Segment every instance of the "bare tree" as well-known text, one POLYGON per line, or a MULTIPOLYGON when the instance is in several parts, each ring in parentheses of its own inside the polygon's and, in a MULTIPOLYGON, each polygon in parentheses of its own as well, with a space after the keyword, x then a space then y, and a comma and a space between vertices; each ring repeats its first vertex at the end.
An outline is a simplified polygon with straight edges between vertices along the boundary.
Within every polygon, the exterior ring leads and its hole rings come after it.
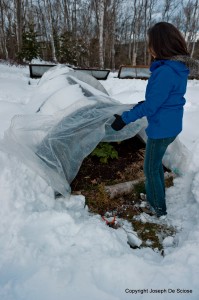
POLYGON ((151 25, 152 19, 152 13, 153 15, 155 5, 157 1, 155 0, 145 0, 144 7, 144 65, 150 64, 149 63, 150 59, 150 55, 149 54, 147 59, 147 43, 148 45, 147 36, 147 31, 151 25))
POLYGON ((16 21, 16 27, 17 41, 18 51, 20 51, 22 46, 22 38, 23 26, 23 22, 22 15, 23 17, 22 8, 22 0, 15 0, 14 4, 15 4, 16 21))
POLYGON ((61 0, 60 2, 61 8, 63 15, 63 24, 64 30, 69 31, 71 31, 71 17, 70 10, 71 10, 70 8, 71 4, 69 0, 61 0))
POLYGON ((185 3, 183 1, 183 11, 185 20, 184 24, 183 29, 184 34, 187 41, 187 44, 190 51, 191 56, 193 56, 196 42, 197 38, 197 33, 199 29, 199 0, 189 0, 189 1, 185 3))
POLYGON ((46 38, 50 41, 52 54, 52 60, 55 62, 57 62, 56 52, 55 48, 54 35, 53 25, 54 26, 53 22, 52 11, 52 5, 50 0, 43 0, 41 4, 41 2, 42 1, 38 0, 38 6, 40 10, 41 18, 42 16, 43 25, 45 29, 46 38))
POLYGON ((5 12, 7 8, 7 6, 4 0, 0 0, 0 10, 1 22, 0 27, 1 25, 0 29, 1 37, 1 46, 2 50, 5 54, 6 61, 9 57, 7 46, 6 35, 5 31, 6 27, 5 22, 5 12))
POLYGON ((119 19, 120 14, 122 1, 120 0, 111 0, 106 2, 104 22, 105 31, 104 34, 104 40, 105 60, 106 64, 113 69, 115 69, 115 53, 116 40, 118 37, 117 33, 118 31, 118 27, 120 26, 119 19))
POLYGON ((104 0, 99 0, 98 14, 99 28, 99 64, 100 68, 104 68, 104 45, 103 41, 104 27, 104 13, 105 5, 104 0))
POLYGON ((134 0, 133 3, 133 10, 130 34, 129 43, 129 59, 132 65, 136 65, 137 63, 137 55, 139 43, 141 39, 141 34, 143 23, 143 16, 144 0, 134 0))

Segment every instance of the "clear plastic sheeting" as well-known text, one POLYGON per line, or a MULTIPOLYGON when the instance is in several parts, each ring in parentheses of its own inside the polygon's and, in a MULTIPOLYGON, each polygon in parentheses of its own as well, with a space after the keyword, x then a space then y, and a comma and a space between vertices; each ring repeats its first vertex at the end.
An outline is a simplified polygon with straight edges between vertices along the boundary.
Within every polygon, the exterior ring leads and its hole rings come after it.
POLYGON ((106 90, 99 81, 92 76, 83 72, 77 71, 70 68, 62 65, 58 65, 49 69, 42 77, 39 81, 35 91, 32 96, 26 108, 28 112, 37 112, 48 115, 53 114, 61 110, 85 97, 100 95, 108 95, 106 90))
POLYGON ((191 153, 185 145, 181 142, 179 137, 177 137, 173 143, 169 145, 165 154, 163 158, 163 164, 174 172, 175 174, 180 176, 185 175, 188 169, 189 164, 191 156, 191 153))
POLYGON ((79 71, 77 70, 72 70, 74 69, 61 65, 57 65, 59 66, 54 67, 46 72, 42 77, 40 81, 40 85, 47 81, 51 80, 61 75, 72 76, 87 84, 91 87, 95 88, 95 89, 100 91, 108 95, 107 91, 106 90, 101 83, 88 73, 79 71))
POLYGON ((142 119, 132 123, 119 132, 114 131, 110 126, 114 119, 114 114, 120 114, 125 110, 131 109, 132 105, 123 105, 109 97, 103 96, 96 96, 84 99, 77 102, 54 116, 44 116, 37 114, 34 115, 14 116, 10 129, 6 132, 4 141, 8 152, 13 152, 32 168, 50 184, 54 190, 66 197, 70 192, 70 184, 77 174, 84 158, 89 155, 99 142, 104 141, 120 141, 136 135, 146 124, 146 120, 142 119))

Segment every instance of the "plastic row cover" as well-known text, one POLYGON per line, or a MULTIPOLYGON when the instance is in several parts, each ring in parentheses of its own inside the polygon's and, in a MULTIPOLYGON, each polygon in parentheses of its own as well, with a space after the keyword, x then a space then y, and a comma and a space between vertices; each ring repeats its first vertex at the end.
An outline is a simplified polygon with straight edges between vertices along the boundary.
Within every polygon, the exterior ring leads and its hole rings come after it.
POLYGON ((39 114, 15 116, 12 121, 11 126, 5 135, 4 142, 8 152, 13 152, 48 182, 54 190, 66 196, 70 193, 70 184, 77 174, 83 160, 87 156, 88 156, 100 141, 120 141, 131 137, 137 134, 146 124, 146 120, 142 119, 125 127, 124 129, 118 132, 114 131, 110 125, 113 122, 115 113, 120 114, 125 110, 129 110, 132 105, 122 105, 109 97, 105 96, 93 96, 79 101, 58 113, 52 116, 43 116, 39 114))

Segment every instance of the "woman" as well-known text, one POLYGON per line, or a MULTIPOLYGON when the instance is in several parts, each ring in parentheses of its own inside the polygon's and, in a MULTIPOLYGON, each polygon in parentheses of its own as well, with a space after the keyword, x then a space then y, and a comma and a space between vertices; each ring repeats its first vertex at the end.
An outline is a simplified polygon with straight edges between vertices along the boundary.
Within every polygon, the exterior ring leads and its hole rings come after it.
POLYGON ((121 116, 115 115, 116 119, 111 125, 113 129, 117 131, 122 129, 126 125, 142 117, 146 116, 148 121, 148 126, 145 131, 148 137, 146 147, 144 166, 144 171, 146 179, 145 183, 147 200, 152 210, 156 213, 157 217, 161 217, 167 214, 165 198, 165 191, 164 174, 162 162, 163 157, 169 144, 173 142, 177 136, 182 130, 183 108, 185 101, 184 95, 186 91, 187 81, 189 70, 185 63, 188 59, 188 52, 185 40, 177 28, 171 24, 166 22, 161 22, 156 24, 148 30, 148 49, 155 61, 150 66, 151 75, 146 90, 145 97, 145 101, 139 103, 130 110, 123 112, 121 116))

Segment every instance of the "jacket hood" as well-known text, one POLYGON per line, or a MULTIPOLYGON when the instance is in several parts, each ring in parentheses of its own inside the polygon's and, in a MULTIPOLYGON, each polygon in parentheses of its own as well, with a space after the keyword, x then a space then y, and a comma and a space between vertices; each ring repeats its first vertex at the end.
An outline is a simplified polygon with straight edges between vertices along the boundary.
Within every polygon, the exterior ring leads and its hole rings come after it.
POLYGON ((181 74, 185 72, 185 73, 189 74, 189 69, 185 63, 180 60, 174 60, 168 59, 170 60, 164 59, 156 59, 152 64, 150 68, 150 71, 154 72, 153 71, 161 66, 166 65, 173 69, 174 71, 180 75, 181 74))
POLYGON ((188 56, 179 55, 177 56, 173 56, 171 59, 171 61, 178 62, 178 61, 183 63, 189 70, 190 72, 190 76, 192 76, 199 77, 199 61, 194 59, 195 58, 192 58, 188 56))
POLYGON ((190 76, 199 77, 199 61, 196 60, 187 56, 179 55, 177 56, 173 56, 172 58, 168 59, 156 59, 152 64, 150 70, 152 71, 162 65, 167 65, 171 67, 176 73, 181 74, 183 74, 180 72, 186 72, 188 75, 190 72, 190 76))

